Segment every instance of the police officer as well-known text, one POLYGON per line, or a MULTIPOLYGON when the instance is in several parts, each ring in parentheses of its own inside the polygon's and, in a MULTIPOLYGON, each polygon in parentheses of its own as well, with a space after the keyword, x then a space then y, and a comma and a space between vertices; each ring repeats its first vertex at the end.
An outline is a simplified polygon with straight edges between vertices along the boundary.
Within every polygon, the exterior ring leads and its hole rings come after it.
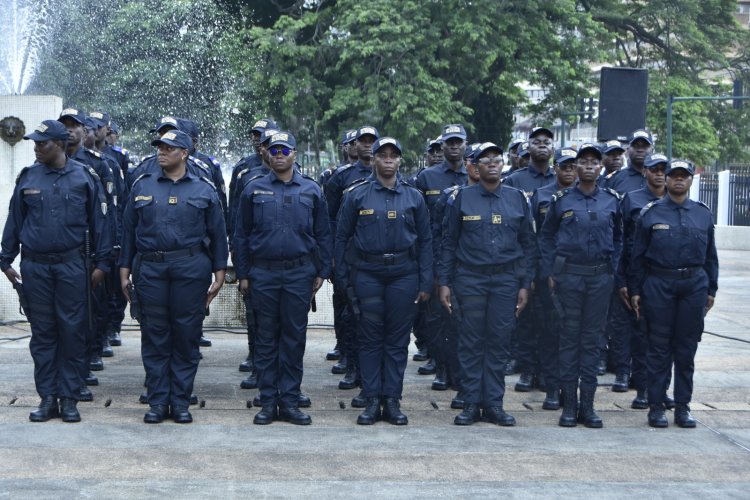
POLYGON ((15 287, 22 284, 29 301, 28 315, 32 331, 29 347, 34 361, 34 377, 37 392, 42 400, 39 407, 28 416, 34 423, 60 417, 66 422, 78 422, 81 418, 77 408, 78 397, 83 386, 82 373, 86 372, 85 356, 88 304, 86 291, 99 286, 108 270, 112 244, 110 233, 107 228, 107 206, 97 174, 92 170, 66 156, 65 146, 70 136, 64 125, 56 120, 46 120, 23 139, 35 141, 36 164, 22 170, 17 179, 2 237, 2 250, 0 254, 0 268, 15 287), (11 266, 20 249, 21 253, 20 276, 11 266), (91 258, 96 268, 88 267, 91 258))
POLYGON ((529 145, 529 141, 524 141, 519 145, 517 149, 518 161, 518 170, 528 167, 530 160, 529 145))
POLYGON ((647 408, 646 389, 646 346, 641 333, 636 330, 635 317, 632 312, 626 282, 636 223, 643 208, 648 204, 663 197, 666 191, 665 184, 665 172, 668 165, 668 158, 662 154, 651 154, 644 160, 646 187, 625 194, 621 203, 621 211, 623 215, 624 243, 622 256, 616 277, 615 289, 610 306, 608 326, 611 350, 615 371, 615 379, 611 391, 624 393, 629 390, 632 371, 632 384, 638 393, 631 405, 634 409, 643 409, 647 408))
POLYGON ((513 139, 509 144, 507 148, 507 152, 509 165, 508 169, 503 171, 502 176, 503 179, 513 173, 519 169, 519 163, 518 148, 524 141, 520 139, 513 139))
POLYGON ((595 413, 593 405, 597 382, 597 367, 600 351, 600 341, 606 321, 609 302, 601 297, 609 298, 613 288, 613 274, 622 251, 622 225, 618 195, 613 191, 600 189, 596 184, 601 168, 601 152, 594 144, 583 143, 577 153, 577 168, 578 182, 576 186, 557 193, 553 196, 541 230, 541 277, 548 280, 550 291, 558 297, 565 315, 559 337, 559 364, 563 401, 563 412, 559 420, 559 426, 571 427, 576 425, 577 391, 580 381, 580 404, 578 420, 587 427, 597 428, 603 425, 601 418, 595 413))
MULTIPOLYGON (((65 108, 58 119, 66 128, 69 134, 66 150, 68 157, 93 169, 99 177, 102 190, 107 202, 108 224, 107 229, 110 233, 109 241, 113 243, 120 241, 117 234, 119 229, 116 201, 115 179, 112 169, 101 153, 83 147, 83 139, 85 132, 85 113, 75 108, 65 108)), ((92 290, 92 328, 88 330, 86 338, 87 346, 86 358, 87 366, 82 374, 87 385, 98 385, 98 380, 91 370, 103 370, 102 356, 112 357, 113 353, 106 334, 110 320, 109 297, 109 290, 113 282, 111 270, 101 286, 92 290)), ((82 401, 93 401, 93 395, 89 389, 84 387, 79 398, 82 401)))
POLYGON ((145 423, 160 423, 169 413, 176 423, 189 423, 193 420, 188 408, 200 357, 199 346, 202 324, 208 306, 218 293, 224 281, 228 252, 222 209, 215 188, 207 178, 193 175, 187 167, 189 152, 194 145, 186 132, 170 130, 151 143, 158 148, 157 157, 161 172, 145 172, 134 182, 124 214, 122 251, 120 261, 121 289, 130 302, 133 298, 129 292, 131 270, 134 289, 141 306, 142 356, 145 370, 149 409, 144 416, 145 423))
POLYGON ((603 158, 602 159, 603 171, 598 180, 598 185, 601 187, 606 187, 606 182, 623 167, 623 163, 625 150, 619 140, 611 140, 605 142, 602 147, 603 158))
MULTIPOLYGON (((463 125, 459 124, 448 124, 443 127, 441 136, 443 140, 443 162, 428 168, 419 173, 416 180, 416 187, 423 193, 430 215, 433 226, 442 222, 435 219, 433 208, 445 189, 466 184, 468 176, 463 157, 467 147, 467 135, 463 125)), ((440 372, 438 380, 438 388, 445 375, 445 353, 441 351, 446 335, 444 331, 448 321, 446 312, 441 305, 435 288, 425 311, 425 330, 429 336, 426 342, 431 360, 426 365, 419 367, 418 373, 427 375, 440 372)), ((438 280, 434 280, 436 287, 438 280)))
MULTIPOLYGON (((541 408, 547 410, 558 410, 560 406, 559 355, 559 329, 561 318, 559 301, 554 302, 550 293, 547 281, 537 275, 534 281, 534 287, 530 299, 531 306, 526 309, 534 309, 535 318, 533 325, 536 336, 540 378, 544 380, 544 388, 546 395, 541 408)), ((576 163, 577 151, 572 148, 560 148, 555 151, 554 159, 555 183, 544 186, 535 190, 530 201, 531 211, 537 230, 541 229, 554 194, 574 186, 576 179, 576 163)), ((538 240, 541 232, 537 232, 538 240)))
POLYGON ((651 133, 644 129, 638 129, 631 134, 627 150, 628 162, 628 167, 621 169, 613 174, 610 178, 605 181, 605 186, 615 190, 621 195, 645 187, 645 180, 643 172, 645 158, 652 153, 653 147, 653 137, 651 133))
POLYGON ((471 425, 480 419, 502 426, 515 426, 515 419, 503 410, 505 367, 509 359, 510 340, 517 316, 526 306, 530 284, 534 274, 536 255, 532 221, 527 200, 521 191, 502 185, 503 149, 487 141, 474 152, 474 160, 479 172, 480 183, 454 191, 447 204, 443 225, 443 236, 439 274, 440 303, 451 314, 460 314, 461 322, 458 338, 458 358, 461 366, 464 409, 454 420, 455 425, 471 425), (451 287, 456 296, 457 310, 452 307, 451 287))
POLYGON ((394 425, 406 425, 409 421, 400 409, 410 334, 418 303, 426 301, 432 288, 432 252, 429 216, 422 195, 397 175, 403 152, 398 141, 391 137, 377 139, 372 148, 375 169, 369 178, 351 188, 344 198, 337 222, 336 245, 336 279, 340 287, 350 287, 361 311, 357 322, 362 390, 367 405, 356 421, 361 425, 371 425, 381 418, 381 405, 383 419, 394 425))
POLYGON ((444 159, 442 148, 443 142, 442 136, 438 136, 438 138, 429 141, 428 145, 425 152, 425 162, 427 167, 428 167, 442 163, 444 159))
POLYGON ((718 285, 718 258, 715 245, 713 217, 707 206, 689 199, 689 192, 695 168, 689 161, 672 160, 666 171, 666 196, 645 206, 636 225, 628 284, 632 306, 636 313, 645 317, 648 330, 648 350, 647 355, 648 377, 649 425, 653 427, 668 427, 663 398, 669 383, 669 375, 674 362, 674 423, 680 427, 693 429, 696 423, 689 410, 693 387, 694 359, 703 330, 705 314, 712 308, 718 285))
POLYGON ((534 190, 538 188, 554 182, 554 170, 549 165, 554 153, 554 135, 552 131, 544 127, 537 127, 532 130, 529 137, 528 144, 529 161, 528 166, 519 169, 511 175, 506 178, 504 182, 509 186, 522 190, 526 195, 529 200, 534 190))
MULTIPOLYGON (((342 203, 345 189, 358 181, 368 178, 372 173, 372 146, 379 136, 377 128, 366 125, 357 129, 353 144, 357 160, 349 166, 341 167, 333 174, 325 187, 325 193, 327 201, 332 234, 336 234, 336 228, 338 213, 342 203)), ((334 289, 333 300, 335 318, 338 318, 340 335, 339 344, 342 349, 341 358, 337 364, 332 367, 332 374, 344 372, 344 377, 338 384, 339 389, 347 390, 360 386, 360 376, 358 366, 358 355, 355 319, 347 300, 346 290, 341 288, 335 279, 333 285, 334 289)))
POLYGON ((310 417, 299 410, 298 403, 302 378, 308 313, 313 296, 331 274, 332 244, 326 203, 320 188, 314 180, 299 173, 293 167, 296 156, 296 140, 291 133, 282 131, 274 135, 268 143, 272 172, 251 182, 244 190, 241 196, 234 242, 237 274, 241 293, 251 290, 253 311, 257 326, 254 357, 262 408, 254 417, 254 424, 266 425, 278 418, 300 426, 312 423, 310 417))

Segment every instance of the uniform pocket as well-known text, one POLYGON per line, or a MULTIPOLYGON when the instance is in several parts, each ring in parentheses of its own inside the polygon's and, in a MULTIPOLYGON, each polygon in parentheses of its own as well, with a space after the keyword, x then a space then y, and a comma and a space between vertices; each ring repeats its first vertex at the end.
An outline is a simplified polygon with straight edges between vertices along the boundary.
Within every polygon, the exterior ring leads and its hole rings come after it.
POLYGON ((66 219, 66 223, 75 226, 85 226, 87 222, 86 205, 86 198, 76 194, 70 194, 67 198, 65 203, 66 219))

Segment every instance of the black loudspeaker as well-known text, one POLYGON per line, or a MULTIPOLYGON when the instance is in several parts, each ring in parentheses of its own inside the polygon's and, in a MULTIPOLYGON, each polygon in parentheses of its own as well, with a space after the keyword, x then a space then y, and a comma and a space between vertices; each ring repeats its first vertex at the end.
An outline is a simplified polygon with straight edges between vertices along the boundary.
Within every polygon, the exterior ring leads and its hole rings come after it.
POLYGON ((648 96, 648 73, 647 69, 623 68, 602 68, 601 73, 599 103, 599 115, 597 133, 597 140, 602 141, 617 139, 623 141, 627 140, 633 131, 640 128, 646 128, 646 111, 648 96))

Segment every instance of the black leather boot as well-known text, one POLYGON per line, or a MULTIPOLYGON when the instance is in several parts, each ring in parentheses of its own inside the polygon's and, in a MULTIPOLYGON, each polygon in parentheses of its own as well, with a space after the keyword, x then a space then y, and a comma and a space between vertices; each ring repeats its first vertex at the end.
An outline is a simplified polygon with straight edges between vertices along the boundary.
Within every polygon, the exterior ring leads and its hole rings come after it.
POLYGON ((343 354, 338 358, 338 362, 331 367, 331 373, 336 374, 345 374, 349 365, 348 355, 343 354))
POLYGON ((522 372, 518 381, 515 385, 514 390, 517 392, 530 392, 533 388, 533 373, 527 372, 522 372))
POLYGON ((681 428, 696 428, 696 421, 690 413, 690 409, 688 405, 683 403, 679 403, 675 405, 674 414, 674 423, 681 428))
POLYGON ((419 367, 417 371, 419 375, 432 375, 436 373, 436 367, 434 358, 431 358, 426 364, 419 367))
POLYGON ((578 416, 578 421, 588 428, 600 428, 604 425, 602 419, 595 413, 593 403, 594 405, 594 391, 581 391, 580 406, 578 416))
POLYGON ((448 381, 447 368, 444 363, 439 363, 436 368, 436 374, 431 386, 431 389, 437 391, 443 391, 447 390, 449 386, 448 381))
POLYGON ((429 355, 427 350, 425 349, 418 349, 418 350, 413 356, 413 361, 419 362, 423 362, 428 360, 429 359, 429 355))
POLYGON ((454 424, 463 426, 472 425, 480 420, 480 409, 478 404, 465 404, 462 412, 457 415, 454 419, 454 424))
POLYGON ((248 354, 245 360, 239 364, 239 372, 252 372, 254 369, 253 355, 253 351, 249 350, 248 354))
POLYGON ((154 424, 161 423, 167 417, 168 411, 167 406, 161 405, 155 405, 150 407, 148 411, 144 415, 144 423, 150 424, 154 424))
POLYGON ((382 418, 393 425, 407 425, 408 421, 407 416, 400 411, 400 403, 397 398, 389 397, 384 400, 382 418))
POLYGON ((544 400, 542 405, 542 409, 547 410, 558 410, 560 407, 560 391, 557 389, 551 389, 546 391, 546 396, 544 400))
POLYGON ((255 415, 253 423, 257 425, 265 425, 270 424, 276 419, 278 415, 277 410, 277 405, 274 403, 264 405, 260 411, 255 415))
POLYGON ((575 427, 577 424, 576 414, 578 401, 577 400, 577 393, 576 384, 564 385, 562 390, 563 404, 563 411, 559 419, 558 425, 564 427, 575 427))
POLYGON ((486 422, 501 426, 514 426, 516 422, 515 418, 504 411, 502 406, 492 406, 494 407, 484 408, 481 419, 484 422, 486 422))
POLYGON ((60 412, 63 422, 80 422, 81 418, 78 410, 77 409, 77 400, 72 398, 62 398, 60 406, 60 412))
POLYGON ((360 393, 351 400, 351 407, 354 408, 365 408, 367 407, 369 402, 369 398, 364 397, 362 391, 360 391, 360 393))
POLYGON ((370 397, 365 399, 367 401, 365 410, 357 417, 357 425, 372 425, 376 422, 381 419, 380 397, 370 397))
POLYGON ((357 368, 354 363, 350 363, 344 378, 340 381, 338 385, 339 389, 344 390, 354 389, 360 385, 360 381, 359 372, 357 368))
POLYGON ((333 360, 339 360, 341 355, 340 346, 338 341, 337 340, 335 347, 330 351, 326 354, 326 360, 332 361, 333 360))
POLYGON ((631 409, 648 409, 648 405, 647 392, 646 390, 637 390, 637 393, 631 404, 631 409))
POLYGON ((114 356, 114 352, 110 343, 109 339, 106 335, 103 340, 101 354, 102 357, 112 357, 114 356))
POLYGON ((247 378, 242 380, 240 385, 242 389, 253 389, 257 388, 257 373, 254 369, 247 378))
POLYGON ((612 386, 612 391, 620 393, 628 392, 629 388, 629 374, 623 373, 616 375, 615 380, 612 386))
POLYGON ((53 396, 46 396, 42 398, 38 408, 30 413, 29 418, 30 422, 45 422, 53 418, 59 418, 60 414, 57 397, 53 396))
POLYGON ((311 417, 305 413, 301 411, 298 407, 294 406, 281 406, 278 411, 279 419, 296 425, 311 425, 311 417))
POLYGON ((664 428, 668 427, 668 420, 665 414, 665 408, 663 403, 656 403, 648 405, 650 409, 648 413, 648 422, 649 426, 657 428, 664 428))

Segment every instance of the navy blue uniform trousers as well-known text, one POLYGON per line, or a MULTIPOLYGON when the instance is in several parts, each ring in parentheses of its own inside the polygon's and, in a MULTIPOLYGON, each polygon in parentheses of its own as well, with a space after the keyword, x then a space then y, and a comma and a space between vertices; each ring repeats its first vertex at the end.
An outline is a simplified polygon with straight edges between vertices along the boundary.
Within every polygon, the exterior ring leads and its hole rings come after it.
POLYGON ((377 266, 369 264, 367 270, 359 269, 354 272, 352 283, 359 303, 360 313, 357 323, 360 372, 362 384, 362 396, 367 397, 386 397, 401 398, 411 330, 417 311, 417 307, 414 301, 418 293, 418 281, 417 264, 413 260, 398 264, 377 266))
POLYGON ((89 329, 87 325, 87 306, 85 290, 87 276, 82 255, 81 258, 54 264, 45 264, 22 259, 20 269, 24 282, 25 291, 29 299, 30 319, 32 333, 29 346, 34 365, 34 376, 37 393, 42 397, 52 396, 78 399, 80 390, 83 385, 81 375, 85 367, 86 333, 89 329))
POLYGON ((175 408, 188 408, 200 357, 199 343, 203 321, 205 317, 205 302, 212 275, 212 263, 208 255, 202 253, 165 262, 142 261, 133 281, 141 304, 142 357, 146 374, 146 382, 150 405, 170 405, 175 408))
POLYGON ((678 279, 649 275, 644 282, 642 296, 642 303, 649 330, 647 354, 649 403, 654 404, 662 403, 670 382, 670 374, 674 362, 674 399, 676 403, 690 404, 693 389, 694 357, 703 331, 705 309, 708 292, 708 280, 705 272, 701 271, 694 276, 684 279, 678 279))
POLYGON ((306 332, 313 285, 317 272, 314 263, 309 262, 291 269, 266 269, 251 264, 250 276, 253 310, 256 322, 255 351, 254 357, 261 399, 263 406, 277 404, 284 407, 297 407, 303 373, 303 360, 306 344, 306 332))
POLYGON ((515 270, 511 270, 496 274, 474 272, 464 268, 459 265, 453 286, 461 316, 461 324, 458 336, 458 360, 461 367, 461 385, 465 403, 480 404, 486 408, 502 406, 505 389, 505 366, 509 360, 511 335, 516 325, 515 308, 520 287, 520 282, 515 270))

